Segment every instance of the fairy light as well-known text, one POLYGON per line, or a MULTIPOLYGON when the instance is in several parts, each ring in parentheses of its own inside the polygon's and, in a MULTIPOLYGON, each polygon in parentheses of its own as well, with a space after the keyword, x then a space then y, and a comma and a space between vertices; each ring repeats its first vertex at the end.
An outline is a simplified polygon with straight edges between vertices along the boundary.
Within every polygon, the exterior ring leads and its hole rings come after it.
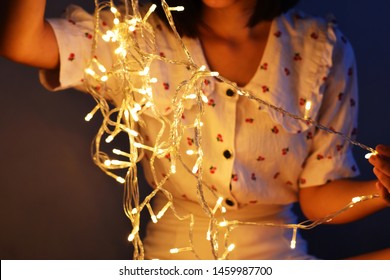
POLYGON ((226 227, 229 223, 227 221, 223 221, 219 223, 219 226, 222 227, 226 227))
POLYGON ((174 248, 170 249, 170 253, 172 254, 176 254, 184 252, 188 252, 193 251, 193 248, 191 247, 185 247, 183 248, 174 248))
POLYGON ((178 6, 176 7, 169 7, 170 12, 171 11, 175 11, 180 12, 184 11, 185 7, 183 6, 178 6))
POLYGON ((115 180, 121 184, 123 184, 127 181, 122 177, 118 176, 114 179, 117 179, 115 180))
POLYGON ((311 109, 312 105, 311 101, 306 101, 305 106, 305 108, 304 119, 308 119, 309 117, 309 113, 311 109))
POLYGON ((295 249, 296 247, 296 242, 297 232, 297 228, 294 228, 293 230, 293 234, 292 239, 290 243, 290 247, 291 249, 295 249))
POLYGON ((128 241, 131 242, 133 241, 136 235, 137 233, 138 235, 139 230, 139 226, 135 226, 132 231, 129 235, 128 237, 128 241))
POLYGON ((98 19, 95 23, 95 33, 89 66, 85 68, 85 77, 87 88, 97 101, 95 108, 85 117, 86 122, 90 120, 98 110, 103 116, 102 125, 94 141, 94 161, 105 173, 124 186, 125 197, 123 206, 126 214, 130 220, 133 228, 127 239, 134 245, 134 259, 144 259, 144 248, 139 236, 141 214, 146 207, 153 223, 158 223, 167 211, 171 210, 174 216, 181 221, 188 223, 189 231, 188 245, 181 248, 173 248, 169 251, 173 254, 191 252, 195 258, 199 257, 194 247, 193 233, 196 226, 193 214, 182 216, 175 209, 175 201, 172 194, 164 188, 166 181, 179 170, 177 166, 179 163, 196 178, 199 204, 210 219, 210 225, 205 235, 206 239, 210 241, 210 248, 215 259, 227 259, 233 250, 240 250, 229 239, 229 233, 240 226, 280 227, 293 230, 290 246, 295 249, 298 229, 306 230, 327 222, 361 202, 379 197, 378 195, 359 196, 352 199, 350 203, 338 211, 316 221, 307 221, 297 224, 257 223, 227 220, 225 216, 227 209, 223 205, 223 198, 215 191, 210 191, 215 197, 215 204, 206 203, 203 192, 203 187, 211 188, 202 180, 203 162, 202 123, 203 103, 209 103, 207 96, 203 93, 201 85, 205 78, 216 77, 241 95, 297 121, 302 121, 324 131, 338 135, 348 142, 370 152, 366 157, 378 154, 374 149, 357 142, 341 133, 317 123, 310 118, 311 101, 306 101, 303 116, 295 115, 279 107, 270 104, 232 82, 220 76, 218 72, 208 70, 205 65, 197 66, 177 32, 170 12, 179 12, 184 10, 183 6, 171 7, 163 0, 161 2, 172 30, 186 57, 186 61, 177 61, 163 58, 156 52, 154 31, 147 21, 158 6, 152 5, 143 17, 137 8, 138 1, 131 1, 133 10, 130 14, 128 7, 130 1, 126 1, 126 13, 114 6, 112 1, 96 1, 96 20, 101 10, 108 8, 113 15, 113 19, 107 31, 101 31, 98 19), (189 69, 190 79, 181 82, 176 91, 177 95, 172 99, 173 119, 166 119, 154 104, 152 84, 158 83, 157 77, 151 77, 150 65, 156 60, 173 65, 182 65, 189 69), (139 201, 139 193, 136 163, 144 156, 146 149, 149 153, 152 174, 156 187, 143 201, 139 201), (142 136, 136 131, 144 125, 143 116, 145 109, 163 125, 154 143, 146 145, 142 136), (129 140, 129 151, 113 149, 112 154, 125 157, 125 161, 112 158, 101 150, 100 144, 103 137, 108 134, 105 141, 110 144, 119 133, 125 133, 129 140), (196 136, 195 150, 186 150, 185 153, 190 156, 197 155, 196 161, 192 168, 185 165, 181 157, 180 147, 186 129, 194 129, 196 136), (112 43, 115 57, 112 66, 103 65, 95 52, 100 39, 112 43), (154 167, 154 161, 168 156, 171 162, 170 171, 159 180, 154 167), (181 119, 185 101, 197 104, 198 111, 193 122, 186 123, 181 119), (104 91, 124 96, 122 104, 113 110, 104 98, 104 91), (156 216, 150 201, 158 192, 164 195, 168 201, 156 216), (119 88, 110 88, 110 79, 119 79, 119 88), (116 175, 115 170, 127 169, 126 178, 116 175), (224 253, 218 254, 218 244, 225 244, 224 253), (104 89, 97 90, 95 86, 104 83, 104 89), (140 101, 134 97, 137 93, 141 96, 140 101), (162 138, 164 134, 170 135, 169 139, 162 138), (132 81, 141 81, 135 85, 132 81), (140 48, 145 45, 147 49, 140 48))
POLYGON ((369 159, 373 156, 377 155, 378 154, 377 151, 373 151, 375 152, 372 152, 365 154, 365 158, 368 159, 369 159))
POLYGON ((168 209, 172 206, 172 202, 170 200, 159 212, 156 217, 158 218, 156 219, 161 219, 168 209))
POLYGON ((216 203, 212 212, 215 214, 217 211, 221 206, 223 201, 223 197, 219 197, 216 203))
POLYGON ((99 110, 100 106, 99 104, 95 106, 93 110, 86 115, 85 120, 85 121, 89 122, 93 117, 98 110, 99 110))

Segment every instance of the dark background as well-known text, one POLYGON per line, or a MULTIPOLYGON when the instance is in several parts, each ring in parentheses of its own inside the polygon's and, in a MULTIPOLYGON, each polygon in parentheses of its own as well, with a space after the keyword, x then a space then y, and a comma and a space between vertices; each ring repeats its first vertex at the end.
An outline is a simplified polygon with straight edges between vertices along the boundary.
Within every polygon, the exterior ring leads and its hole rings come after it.
MULTIPOLYGON (((36 69, 15 64, 0 57, 0 129, 0 259, 131 259, 131 246, 126 239, 131 229, 122 209, 122 187, 103 173, 93 164, 90 153, 90 145, 99 125, 99 119, 86 123, 83 118, 94 106, 94 101, 87 95, 71 90, 58 93, 49 93, 39 84, 36 69)), ((311 1, 302 0, 299 7, 307 12, 318 15, 334 14, 338 20, 340 28, 353 44, 357 58, 360 90, 359 141, 372 147, 379 143, 390 144, 389 111, 390 98, 389 91, 390 86, 389 25, 388 21, 390 2, 383 0, 360 1, 346 0, 311 1)), ((322 226, 303 233, 308 240, 310 252, 324 259, 336 259, 390 246, 390 208, 360 221, 346 225, 322 226)), ((60 15, 64 7, 70 2, 80 4, 92 11, 94 1, 48 0, 47 15, 51 17, 60 15)), ((362 172, 361 179, 374 179, 370 166, 363 157, 366 152, 355 147, 355 153, 362 172)))

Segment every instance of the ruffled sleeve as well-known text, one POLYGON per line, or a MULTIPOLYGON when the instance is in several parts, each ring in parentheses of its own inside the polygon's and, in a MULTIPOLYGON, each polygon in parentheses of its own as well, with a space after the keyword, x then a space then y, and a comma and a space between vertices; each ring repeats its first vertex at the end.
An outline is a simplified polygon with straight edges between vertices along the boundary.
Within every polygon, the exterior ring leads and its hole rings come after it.
MULTIPOLYGON (((55 71, 49 70, 40 70, 40 82, 49 90, 56 91, 68 88, 76 88, 83 91, 84 70, 91 59, 91 52, 94 33, 94 17, 78 6, 70 5, 65 12, 63 18, 51 19, 47 20, 53 28, 56 37, 60 55, 60 69, 55 71)), ((96 55, 101 63, 108 66, 112 64, 112 58, 109 44, 104 43, 100 38, 96 55)), ((102 13, 99 22, 101 28, 104 29, 112 20, 109 13, 102 13)))
MULTIPOLYGON (((357 111, 358 96, 356 64, 353 50, 350 44, 335 26, 331 26, 329 36, 332 40, 333 47, 332 58, 332 63, 329 74, 325 79, 323 101, 318 114, 318 122, 326 127, 330 130, 338 131, 347 136, 352 138, 356 137, 358 109, 357 111)), ((316 130, 310 152, 309 156, 304 165, 300 180, 300 186, 305 187, 321 185, 329 181, 358 175, 358 169, 352 154, 352 147, 350 143, 338 135, 327 132, 323 130, 316 130)))

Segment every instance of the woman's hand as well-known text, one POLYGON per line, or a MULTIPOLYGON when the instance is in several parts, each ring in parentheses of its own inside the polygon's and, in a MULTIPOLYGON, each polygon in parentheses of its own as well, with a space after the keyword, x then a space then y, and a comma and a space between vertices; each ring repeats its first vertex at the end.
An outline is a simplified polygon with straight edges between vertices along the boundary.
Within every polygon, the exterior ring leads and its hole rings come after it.
POLYGON ((384 145, 379 145, 375 148, 378 154, 370 157, 369 161, 374 167, 373 171, 376 176, 378 180, 376 185, 379 193, 384 200, 390 205, 390 146, 384 145))

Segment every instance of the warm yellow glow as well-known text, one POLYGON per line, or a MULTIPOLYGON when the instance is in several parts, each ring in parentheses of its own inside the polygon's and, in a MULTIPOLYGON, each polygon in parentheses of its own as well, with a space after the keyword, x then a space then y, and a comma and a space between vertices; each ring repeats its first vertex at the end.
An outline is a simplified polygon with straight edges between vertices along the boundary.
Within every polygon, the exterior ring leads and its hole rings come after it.
POLYGON ((230 244, 228 247, 228 251, 231 252, 235 249, 235 244, 230 244))
POLYGON ((177 248, 172 248, 174 249, 170 249, 170 253, 172 254, 176 254, 179 253, 179 249, 177 248))
POLYGON ((290 244, 290 248, 293 249, 297 248, 296 247, 296 241, 294 240, 292 240, 290 244))
POLYGON ((117 178, 116 176, 116 181, 122 184, 123 184, 127 181, 123 178, 118 176, 117 178))
POLYGON ((312 105, 311 101, 307 101, 305 105, 305 110, 307 111, 311 110, 311 105, 312 105))
POLYGON ((176 11, 180 12, 185 10, 186 9, 182 6, 178 6, 176 7, 169 7, 169 10, 172 11, 176 11))
POLYGON ((89 68, 86 68, 85 71, 85 73, 91 76, 95 76, 96 75, 95 71, 89 68))
POLYGON ((219 226, 221 227, 225 227, 229 224, 228 223, 227 221, 223 221, 219 223, 219 226))
POLYGON ((111 6, 110 10, 113 14, 117 14, 118 12, 117 8, 113 6, 111 6))
POLYGON ((161 219, 168 209, 172 206, 172 202, 170 200, 160 211, 157 215, 157 218, 160 219, 161 219))
POLYGON ((139 226, 135 226, 134 228, 128 237, 128 241, 131 242, 134 240, 135 236, 139 231, 139 226))
POLYGON ((106 140, 106 143, 110 143, 114 140, 114 136, 110 135, 106 138, 105 142, 106 140))

